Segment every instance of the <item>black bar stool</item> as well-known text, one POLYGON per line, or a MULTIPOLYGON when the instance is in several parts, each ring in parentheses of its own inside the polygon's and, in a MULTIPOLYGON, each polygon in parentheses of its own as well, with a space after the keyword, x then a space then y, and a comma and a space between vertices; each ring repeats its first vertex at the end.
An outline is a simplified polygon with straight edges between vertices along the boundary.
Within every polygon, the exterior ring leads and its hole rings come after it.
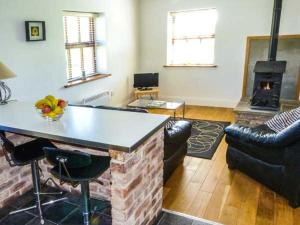
POLYGON ((90 199, 89 182, 94 181, 98 183, 102 183, 96 179, 104 173, 110 166, 110 157, 96 156, 77 151, 70 151, 54 148, 44 148, 45 154, 47 159, 54 167, 50 171, 55 177, 59 179, 61 184, 66 182, 70 184, 74 187, 80 184, 81 185, 82 205, 83 221, 85 225, 89 225, 90 223, 91 210, 90 203, 90 199))
POLYGON ((36 208, 38 209, 40 219, 40 223, 44 225, 44 220, 42 210, 42 206, 48 205, 60 201, 65 200, 68 198, 63 198, 48 202, 44 203, 41 203, 41 195, 56 194, 62 194, 62 192, 54 193, 45 193, 41 192, 41 187, 39 171, 40 169, 38 165, 38 161, 46 157, 43 150, 44 147, 55 147, 51 142, 45 139, 36 139, 21 145, 16 146, 10 141, 6 138, 4 133, 2 130, 0 133, 0 145, 2 146, 5 157, 11 167, 20 166, 31 165, 32 176, 34 192, 35 197, 36 201, 36 205, 26 208, 10 212, 9 215, 15 214, 21 212, 36 208))

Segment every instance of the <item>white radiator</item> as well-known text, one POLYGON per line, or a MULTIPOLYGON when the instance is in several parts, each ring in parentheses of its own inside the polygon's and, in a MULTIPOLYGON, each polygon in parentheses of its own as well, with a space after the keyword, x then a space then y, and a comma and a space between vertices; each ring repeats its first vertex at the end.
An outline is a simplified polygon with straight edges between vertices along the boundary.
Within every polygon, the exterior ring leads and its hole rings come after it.
POLYGON ((100 93, 92 96, 87 97, 82 100, 82 104, 85 105, 99 106, 100 105, 109 105, 111 101, 111 91, 104 91, 100 93))

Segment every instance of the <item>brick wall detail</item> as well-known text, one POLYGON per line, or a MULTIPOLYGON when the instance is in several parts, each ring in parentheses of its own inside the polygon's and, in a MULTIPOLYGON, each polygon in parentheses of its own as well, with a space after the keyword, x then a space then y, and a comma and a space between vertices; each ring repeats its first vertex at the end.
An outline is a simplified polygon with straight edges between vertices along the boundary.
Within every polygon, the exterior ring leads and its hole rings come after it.
POLYGON ((112 158, 111 165, 111 178, 112 184, 111 188, 112 196, 111 200, 112 206, 112 211, 113 225, 128 225, 151 224, 155 220, 162 208, 163 182, 163 170, 164 140, 163 142, 164 134, 162 129, 150 138, 134 152, 130 154, 112 150, 108 151, 112 158))

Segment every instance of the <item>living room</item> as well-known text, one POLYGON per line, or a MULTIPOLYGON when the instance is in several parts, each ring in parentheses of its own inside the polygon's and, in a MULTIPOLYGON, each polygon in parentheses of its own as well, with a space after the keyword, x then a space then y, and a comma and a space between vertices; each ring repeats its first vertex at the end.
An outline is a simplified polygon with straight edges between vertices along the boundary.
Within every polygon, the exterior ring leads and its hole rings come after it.
POLYGON ((0 224, 175 224, 248 224, 300 224, 300 206, 297 175, 298 112, 300 85, 299 73, 300 33, 300 3, 295 0, 234 1, 180 0, 94 0, 16 1, 0 0, 0 26, 3 30, 0 37, 0 147, 0 224), (28 153, 21 154, 22 162, 18 161, 15 149, 27 148, 28 153), (43 196, 46 191, 62 193, 62 201, 59 195, 43 196), (61 169, 66 166, 71 168, 63 176, 61 169), (72 176, 76 173, 87 177, 79 179, 72 176), (38 187, 46 181, 45 192, 38 187), (100 202, 98 213, 96 199, 100 202), (80 154, 70 150, 80 150, 80 154), (148 78, 139 80, 143 75, 148 78))

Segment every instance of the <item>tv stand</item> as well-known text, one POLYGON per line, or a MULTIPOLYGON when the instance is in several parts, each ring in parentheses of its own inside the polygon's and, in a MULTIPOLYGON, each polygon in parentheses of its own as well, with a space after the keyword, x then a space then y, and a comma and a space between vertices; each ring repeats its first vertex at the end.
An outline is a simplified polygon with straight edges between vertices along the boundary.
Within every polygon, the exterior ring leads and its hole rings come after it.
POLYGON ((159 88, 141 88, 143 89, 137 88, 139 89, 135 89, 134 94, 135 99, 137 99, 142 96, 150 96, 152 98, 158 99, 159 92, 159 88))

